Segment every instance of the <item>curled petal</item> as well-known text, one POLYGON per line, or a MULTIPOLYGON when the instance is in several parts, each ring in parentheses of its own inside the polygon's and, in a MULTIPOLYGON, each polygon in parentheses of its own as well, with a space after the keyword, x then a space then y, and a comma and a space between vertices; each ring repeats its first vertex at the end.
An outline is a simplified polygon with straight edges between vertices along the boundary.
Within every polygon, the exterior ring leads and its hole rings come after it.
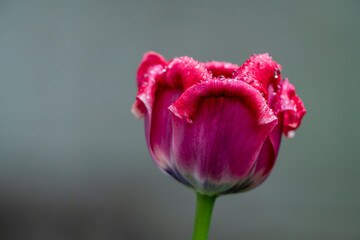
POLYGON ((280 72, 282 67, 273 60, 269 54, 265 53, 266 54, 253 55, 235 72, 234 77, 246 82, 251 85, 265 95, 266 99, 268 94, 268 88, 270 84, 276 86, 278 81, 281 79, 280 72))
POLYGON ((218 77, 222 75, 223 76, 227 78, 231 78, 233 74, 239 67, 238 65, 226 62, 210 61, 212 62, 208 62, 204 63, 204 64, 208 71, 212 72, 213 77, 218 77))
POLYGON ((143 118, 146 111, 150 113, 152 109, 152 107, 154 100, 154 95, 156 87, 156 82, 159 78, 163 77, 164 73, 163 69, 166 64, 165 58, 158 54, 153 52, 149 52, 144 55, 142 60, 138 69, 137 76, 138 92, 136 97, 136 101, 132 107, 132 111, 135 116, 139 118, 143 118))
POLYGON ((161 55, 157 53, 153 52, 148 52, 146 53, 145 53, 142 59, 137 72, 137 79, 138 87, 140 88, 144 83, 148 82, 148 75, 150 68, 159 65, 162 67, 166 66, 167 62, 165 58, 161 55))
POLYGON ((246 180, 249 173, 253 167, 264 141, 278 121, 275 119, 262 124, 258 124, 258 117, 254 112, 250 103, 244 98, 239 98, 219 96, 220 97, 208 97, 200 102, 193 123, 189 123, 173 115, 172 142, 172 154, 177 168, 184 178, 193 186, 200 191, 209 195, 228 190, 240 182, 246 180))
POLYGON ((218 80, 212 80, 200 83, 193 86, 186 90, 175 103, 170 106, 169 110, 176 116, 187 121, 187 122, 192 123, 198 109, 203 101, 208 98, 217 97, 237 98, 238 99, 246 104, 250 110, 256 117, 256 122, 260 125, 269 123, 274 121, 277 119, 272 110, 268 106, 266 101, 258 91, 247 83, 240 81, 235 81, 231 79, 226 79, 222 81, 218 80))
POLYGON ((166 80, 166 84, 174 88, 181 88, 185 90, 195 84, 205 80, 211 77, 210 73, 208 72, 203 63, 196 61, 192 58, 186 56, 177 58, 170 61, 167 69, 166 80))
POLYGON ((306 113, 306 110, 301 99, 296 95, 295 91, 295 87, 289 83, 288 78, 279 83, 280 88, 276 91, 276 97, 274 101, 273 107, 275 114, 280 115, 278 114, 282 113, 283 123, 283 131, 287 137, 292 137, 293 131, 299 127, 301 123, 303 117, 306 113))

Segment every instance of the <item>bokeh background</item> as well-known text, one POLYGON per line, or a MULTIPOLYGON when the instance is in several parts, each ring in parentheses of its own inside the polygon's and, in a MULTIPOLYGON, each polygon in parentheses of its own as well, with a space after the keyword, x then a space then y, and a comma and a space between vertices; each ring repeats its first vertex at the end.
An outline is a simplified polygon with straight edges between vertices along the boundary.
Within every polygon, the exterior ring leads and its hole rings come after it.
POLYGON ((177 240, 190 239, 195 205, 195 194, 159 171, 150 158, 145 143, 142 120, 135 119, 129 111, 136 95, 135 74, 143 53, 149 50, 157 51, 169 59, 177 56, 188 55, 202 61, 219 60, 241 64, 253 53, 269 52, 283 67, 283 75, 291 80, 308 111, 294 139, 283 139, 277 163, 271 175, 263 185, 248 193, 221 197, 216 203, 209 239, 328 239, 360 240, 360 130, 359 126, 360 112, 359 92, 360 88, 360 1, 249 1, 245 4, 238 1, 92 1, 0 0, 0 239, 41 239, 138 240, 166 239, 177 240))

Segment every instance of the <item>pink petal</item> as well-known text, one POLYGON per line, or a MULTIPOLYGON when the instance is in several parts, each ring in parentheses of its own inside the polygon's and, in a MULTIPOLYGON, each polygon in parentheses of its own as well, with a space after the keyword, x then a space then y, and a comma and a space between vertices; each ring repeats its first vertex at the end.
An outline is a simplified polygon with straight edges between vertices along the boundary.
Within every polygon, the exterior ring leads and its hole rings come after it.
POLYGON ((273 118, 263 121, 259 124, 258 114, 254 114, 253 103, 249 104, 247 97, 256 99, 256 96, 248 96, 243 98, 237 97, 212 96, 202 100, 198 105, 197 112, 191 124, 173 115, 172 151, 172 155, 176 164, 177 168, 181 173, 196 189, 202 189, 208 193, 215 192, 227 190, 242 181, 246 180, 247 176, 252 168, 260 151, 264 141, 277 123, 277 119, 273 118))
POLYGON ((270 173, 275 163, 279 149, 281 141, 282 129, 282 124, 279 123, 272 131, 269 136, 264 143, 258 156, 256 161, 256 165, 249 184, 250 185, 246 187, 246 191, 251 189, 254 188, 264 182, 270 173))
POLYGON ((167 69, 166 82, 168 85, 174 88, 181 88, 185 90, 195 84, 210 78, 211 76, 205 67, 204 64, 194 60, 193 58, 187 57, 182 57, 176 58, 170 61, 167 69))
POLYGON ((296 95, 295 91, 295 87, 289 83, 288 78, 279 83, 280 88, 276 91, 276 97, 274 101, 273 107, 275 114, 280 115, 278 114, 283 113, 283 131, 288 138, 293 132, 296 129, 300 126, 303 117, 306 113, 306 110, 301 99, 296 95))
POLYGON ((144 114, 146 111, 150 113, 152 109, 152 107, 154 100, 154 95, 156 87, 156 83, 161 76, 165 74, 163 70, 166 64, 166 60, 160 55, 156 53, 152 52, 147 52, 144 56, 142 60, 138 69, 137 76, 138 91, 135 104, 133 104, 132 109, 133 114, 137 117, 140 118, 144 117, 144 114))
POLYGON ((211 80, 194 85, 184 92, 176 102, 169 107, 169 110, 176 116, 187 121, 187 122, 192 123, 197 111, 204 100, 208 98, 217 97, 222 97, 235 98, 247 105, 250 110, 256 117, 256 122, 260 125, 269 123, 275 121, 276 117, 273 112, 268 106, 266 101, 256 89, 244 82, 231 79, 226 79, 221 81, 214 79, 216 80, 211 80))
POLYGON ((281 78, 280 73, 282 67, 274 61, 269 54, 265 53, 266 54, 253 55, 235 72, 234 77, 246 82, 251 85, 262 93, 264 94, 265 98, 267 98, 269 85, 271 84, 276 86, 278 82, 281 78))
POLYGON ((238 65, 226 62, 210 61, 212 62, 208 62, 204 63, 204 64, 208 71, 212 72, 213 77, 216 77, 223 76, 227 78, 231 78, 233 74, 239 67, 238 65))
POLYGON ((152 120, 148 122, 145 127, 149 149, 153 158, 155 162, 160 168, 164 170, 172 168, 171 158, 170 154, 171 150, 171 145, 172 123, 171 114, 167 108, 180 96, 182 91, 178 89, 172 89, 168 87, 161 87, 156 90, 156 98, 153 107, 153 112, 149 115, 152 120))
POLYGON ((137 79, 138 87, 140 88, 144 82, 148 82, 148 77, 145 75, 149 73, 149 68, 159 65, 163 67, 167 64, 167 62, 165 58, 161 55, 157 53, 153 52, 150 51, 150 52, 145 53, 142 59, 137 72, 137 79))

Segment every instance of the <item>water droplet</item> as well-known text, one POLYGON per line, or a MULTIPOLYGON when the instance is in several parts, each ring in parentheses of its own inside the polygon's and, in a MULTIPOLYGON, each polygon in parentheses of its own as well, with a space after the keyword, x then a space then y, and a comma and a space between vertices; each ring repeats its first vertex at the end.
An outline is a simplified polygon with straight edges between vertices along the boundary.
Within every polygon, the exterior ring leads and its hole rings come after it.
POLYGON ((236 76, 238 77, 235 77, 235 80, 240 80, 240 77, 236 76))
POLYGON ((224 79, 226 77, 223 75, 219 75, 218 78, 220 79, 224 79))
POLYGON ((290 131, 287 133, 287 137, 290 138, 294 138, 295 136, 295 132, 294 131, 290 131))
POLYGON ((276 79, 278 79, 278 74, 277 70, 275 70, 274 77, 276 79))
POLYGON ((144 74, 143 76, 144 78, 148 77, 148 74, 144 74))
POLYGON ((232 73, 232 76, 234 76, 236 72, 236 71, 235 69, 232 73))
POLYGON ((277 95, 276 94, 276 92, 273 92, 273 96, 277 95))
POLYGON ((200 64, 199 64, 195 66, 195 69, 199 69, 200 68, 200 64))

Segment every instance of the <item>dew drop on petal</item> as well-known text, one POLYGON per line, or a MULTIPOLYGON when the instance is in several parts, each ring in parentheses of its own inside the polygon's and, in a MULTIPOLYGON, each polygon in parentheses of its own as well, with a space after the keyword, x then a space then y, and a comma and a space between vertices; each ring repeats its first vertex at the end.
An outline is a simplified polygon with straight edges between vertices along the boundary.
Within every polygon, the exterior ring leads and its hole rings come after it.
POLYGON ((288 138, 294 138, 295 136, 295 131, 289 131, 287 135, 288 138))
POLYGON ((274 77, 276 79, 278 79, 278 74, 277 70, 275 70, 274 77))

